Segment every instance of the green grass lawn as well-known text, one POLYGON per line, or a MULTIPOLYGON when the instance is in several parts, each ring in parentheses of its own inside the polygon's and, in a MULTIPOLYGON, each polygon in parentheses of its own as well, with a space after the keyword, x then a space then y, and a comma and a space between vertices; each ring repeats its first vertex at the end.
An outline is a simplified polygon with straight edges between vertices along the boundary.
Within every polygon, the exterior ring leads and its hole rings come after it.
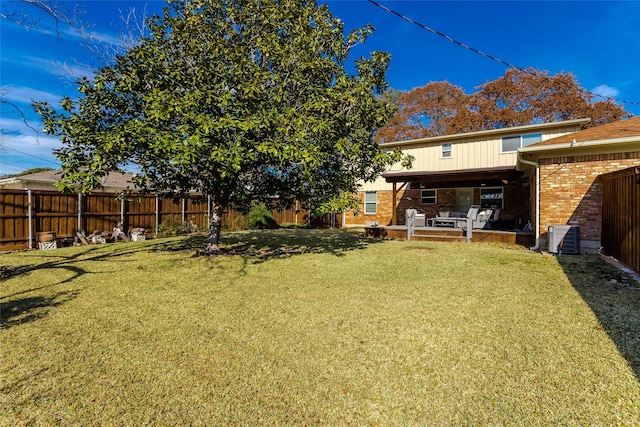
POLYGON ((279 230, 231 233, 223 237, 224 255, 213 258, 192 256, 204 242, 200 236, 5 254, 1 254, 0 425, 483 425, 640 425, 640 291, 622 280, 619 272, 596 258, 549 256, 502 246, 363 240, 353 231, 279 230))

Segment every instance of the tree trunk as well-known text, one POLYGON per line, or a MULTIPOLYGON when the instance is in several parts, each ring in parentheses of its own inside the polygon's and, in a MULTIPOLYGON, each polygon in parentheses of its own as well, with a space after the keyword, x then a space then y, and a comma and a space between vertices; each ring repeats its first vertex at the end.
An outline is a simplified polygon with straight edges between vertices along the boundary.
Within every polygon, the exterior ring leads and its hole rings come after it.
POLYGON ((219 253, 219 241, 221 233, 222 219, 224 208, 224 206, 216 201, 215 198, 212 198, 211 219, 210 217, 209 233, 205 249, 205 255, 214 255, 219 253))

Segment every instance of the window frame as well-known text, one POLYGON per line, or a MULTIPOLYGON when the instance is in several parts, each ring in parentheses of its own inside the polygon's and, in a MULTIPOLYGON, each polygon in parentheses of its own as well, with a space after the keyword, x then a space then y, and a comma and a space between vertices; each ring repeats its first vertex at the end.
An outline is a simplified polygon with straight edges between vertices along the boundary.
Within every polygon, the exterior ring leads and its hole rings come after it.
POLYGON ((482 187, 480 190, 480 205, 481 209, 504 209, 504 195, 505 187, 482 187), (493 197, 483 197, 483 193, 493 195, 493 197), (494 202, 500 200, 499 204, 494 202))
POLYGON ((441 159, 447 159, 452 158, 452 143, 442 143, 440 147, 441 149, 441 159), (445 153, 449 153, 446 156, 445 153))
POLYGON ((501 138, 501 153, 512 153, 517 152, 518 148, 523 148, 529 145, 542 141, 542 133, 533 133, 529 134, 524 134, 508 136, 501 138), (518 141, 518 146, 513 150, 505 150, 505 140, 511 140, 513 143, 517 137, 518 141), (528 143, 525 145, 523 144, 526 138, 527 137, 532 138, 537 140, 528 143))
POLYGON ((377 191, 365 191, 364 194, 363 198, 364 204, 364 214, 367 215, 373 215, 377 214, 377 191), (370 195, 373 194, 375 199, 374 201, 368 200, 367 199, 367 195, 370 195), (373 212, 368 211, 368 207, 372 207, 370 206, 373 205, 373 212))
POLYGON ((436 205, 437 203, 437 189, 421 189, 421 204, 424 205, 436 205), (426 196, 424 192, 433 192, 433 195, 426 196), (433 199, 433 202, 428 202, 430 201, 425 202, 425 199, 433 199))

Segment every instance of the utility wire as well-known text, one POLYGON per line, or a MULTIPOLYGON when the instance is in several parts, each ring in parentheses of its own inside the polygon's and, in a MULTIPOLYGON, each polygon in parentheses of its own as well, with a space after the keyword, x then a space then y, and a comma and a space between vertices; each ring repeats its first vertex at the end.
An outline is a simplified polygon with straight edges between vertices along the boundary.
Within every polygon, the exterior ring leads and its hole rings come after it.
POLYGON ((6 146, 2 148, 4 149, 8 149, 16 152, 26 156, 51 163, 59 166, 60 165, 56 162, 49 159, 47 159, 29 154, 11 147, 6 146))
MULTIPOLYGON (((402 19, 423 29, 439 36, 463 48, 471 51, 510 68, 514 68, 520 71, 531 75, 535 77, 542 78, 549 81, 552 81, 548 76, 542 75, 520 67, 479 50, 459 41, 439 31, 422 24, 408 17, 373 0, 366 0, 370 3, 402 19)), ((625 104, 640 105, 640 102, 622 100, 615 98, 596 94, 583 89, 583 92, 592 96, 625 104)))

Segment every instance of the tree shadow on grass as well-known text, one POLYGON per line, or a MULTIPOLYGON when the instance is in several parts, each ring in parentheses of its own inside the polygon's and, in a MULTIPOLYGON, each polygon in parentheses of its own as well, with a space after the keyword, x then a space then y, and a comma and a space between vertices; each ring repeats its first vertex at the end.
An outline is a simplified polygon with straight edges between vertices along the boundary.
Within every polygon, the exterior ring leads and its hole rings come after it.
POLYGON ((66 291, 57 293, 52 296, 39 296, 20 298, 0 302, 0 329, 7 329, 11 327, 32 322, 46 316, 51 308, 59 306, 72 300, 78 295, 79 291, 66 291))
POLYGON ((108 245, 93 245, 88 247, 84 250, 71 253, 67 252, 49 251, 39 254, 39 258, 45 258, 45 262, 36 262, 19 266, 3 266, 0 270, 0 283, 13 277, 27 275, 34 271, 41 270, 55 270, 59 269, 69 272, 69 276, 62 280, 35 287, 30 288, 13 294, 0 296, 1 299, 5 299, 39 290, 69 283, 82 276, 88 274, 95 274, 82 266, 82 262, 95 261, 107 261, 112 262, 117 259, 136 252, 148 250, 141 246, 131 246, 127 247, 126 244, 118 244, 121 246, 115 247, 108 245))
POLYGON ((619 352, 628 362, 636 376, 640 381, 640 291, 639 284, 630 279, 626 274, 597 256, 564 256, 557 259, 564 272, 572 284, 597 317, 600 323, 595 329, 605 331, 618 348, 619 352))
MULTIPOLYGON (((255 230, 222 234, 219 256, 240 256, 252 259, 254 263, 258 263, 273 259, 287 258, 295 255, 308 254, 329 254, 340 257, 344 256, 346 252, 364 249, 370 245, 380 243, 380 239, 365 238, 362 233, 352 230, 285 229, 276 230, 255 230)), ((160 242, 153 246, 154 250, 163 251, 181 251, 190 250, 195 251, 193 255, 203 255, 202 250, 206 243, 206 235, 195 235, 176 240, 160 242)))

